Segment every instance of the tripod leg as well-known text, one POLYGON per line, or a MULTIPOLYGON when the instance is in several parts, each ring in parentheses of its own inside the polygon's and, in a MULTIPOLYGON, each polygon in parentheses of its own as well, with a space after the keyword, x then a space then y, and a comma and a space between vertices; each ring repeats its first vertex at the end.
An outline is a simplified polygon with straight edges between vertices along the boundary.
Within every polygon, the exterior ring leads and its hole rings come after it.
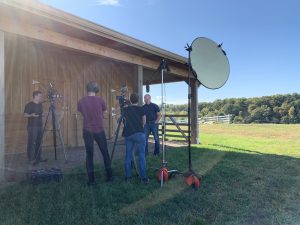
POLYGON ((53 142, 55 154, 55 160, 57 160, 57 149, 56 134, 56 118, 54 106, 51 107, 52 115, 52 126, 53 142))
POLYGON ((111 156, 111 161, 112 161, 114 154, 117 141, 118 137, 121 124, 121 123, 123 119, 121 116, 118 121, 117 129, 115 133, 115 137, 112 151, 111 156))
POLYGON ((61 127, 59 121, 58 122, 56 115, 55 117, 55 121, 57 129, 59 133, 59 137, 63 150, 65 161, 66 163, 67 161, 67 156, 64 143, 62 134, 61 129, 61 127))
MULTIPOLYGON (((42 145, 44 139, 44 135, 46 130, 46 128, 49 118, 51 109, 50 111, 50 106, 46 117, 46 118, 44 126, 42 131, 42 135, 39 145, 37 153, 37 156, 40 154, 42 145)), ((37 158, 34 159, 37 160, 37 158)))

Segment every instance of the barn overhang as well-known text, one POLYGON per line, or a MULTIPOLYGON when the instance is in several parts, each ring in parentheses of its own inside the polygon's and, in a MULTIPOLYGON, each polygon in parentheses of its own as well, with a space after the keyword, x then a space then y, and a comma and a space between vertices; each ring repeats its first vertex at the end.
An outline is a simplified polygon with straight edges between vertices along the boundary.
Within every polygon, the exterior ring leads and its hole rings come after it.
POLYGON ((144 74, 143 85, 147 81, 154 83, 159 83, 159 75, 153 76, 153 71, 156 71, 159 66, 162 59, 167 59, 170 70, 164 81, 167 82, 182 81, 187 79, 187 58, 181 56, 136 39, 91 22, 73 15, 33 0, 0 0, 0 30, 6 32, 15 34, 67 48, 111 59, 141 66, 145 69, 144 74))

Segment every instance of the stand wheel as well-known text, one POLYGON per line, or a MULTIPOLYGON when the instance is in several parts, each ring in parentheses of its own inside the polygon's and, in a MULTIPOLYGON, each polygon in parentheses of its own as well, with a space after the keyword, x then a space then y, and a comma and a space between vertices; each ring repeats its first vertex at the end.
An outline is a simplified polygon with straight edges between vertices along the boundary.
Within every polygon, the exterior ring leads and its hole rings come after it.
POLYGON ((164 182, 168 181, 168 172, 167 168, 164 167, 160 169, 157 173, 157 178, 158 182, 160 182, 162 177, 164 182))

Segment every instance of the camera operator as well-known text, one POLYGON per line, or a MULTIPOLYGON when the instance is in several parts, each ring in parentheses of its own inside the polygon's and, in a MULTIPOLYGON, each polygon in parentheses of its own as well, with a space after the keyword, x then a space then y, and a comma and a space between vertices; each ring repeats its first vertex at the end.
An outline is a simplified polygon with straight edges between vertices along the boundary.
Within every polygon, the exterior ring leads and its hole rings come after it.
POLYGON ((42 102, 43 98, 42 93, 41 91, 34 91, 32 95, 33 99, 31 102, 27 103, 24 110, 24 114, 23 114, 25 118, 28 118, 27 129, 28 136, 27 145, 27 153, 28 161, 33 163, 34 165, 39 163, 40 162, 44 162, 47 160, 42 160, 41 157, 41 151, 42 153, 41 145, 43 129, 42 126, 42 119, 43 109, 42 102))
POLYGON ((88 178, 87 186, 95 185, 94 171, 93 154, 94 140, 95 140, 103 156, 104 163, 106 171, 107 178, 107 182, 113 181, 111 165, 111 160, 108 152, 106 136, 105 134, 103 120, 106 109, 106 102, 100 97, 95 96, 99 91, 99 87, 97 83, 91 80, 86 86, 87 95, 78 101, 78 111, 82 114, 83 118, 83 137, 85 145, 86 151, 86 166, 88 178))
POLYGON ((125 163, 125 181, 130 183, 131 179, 131 164, 133 157, 133 150, 136 143, 137 145, 140 165, 141 182, 146 184, 150 181, 146 174, 145 146, 145 136, 143 127, 146 121, 145 113, 142 107, 138 105, 138 95, 134 93, 130 95, 130 100, 131 104, 123 109, 124 123, 124 127, 123 134, 125 137, 126 150, 125 163))

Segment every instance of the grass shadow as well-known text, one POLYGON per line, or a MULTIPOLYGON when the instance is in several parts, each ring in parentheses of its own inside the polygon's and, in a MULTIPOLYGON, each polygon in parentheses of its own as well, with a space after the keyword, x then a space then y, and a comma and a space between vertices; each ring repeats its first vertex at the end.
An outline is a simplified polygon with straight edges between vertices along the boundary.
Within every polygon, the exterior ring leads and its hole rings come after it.
MULTIPOLYGON (((171 180, 161 189, 159 183, 155 181, 156 172, 153 168, 160 167, 161 159, 153 156, 147 158, 148 171, 151 181, 149 185, 142 185, 137 178, 130 184, 123 183, 123 163, 120 159, 114 162, 114 169, 117 180, 112 184, 104 183, 104 175, 102 167, 97 167, 97 174, 99 181, 99 185, 92 188, 85 186, 86 176, 84 167, 78 168, 76 172, 66 175, 62 183, 52 183, 33 186, 23 182, 0 190, 0 221, 4 224, 111 224, 204 224, 260 224, 291 224, 296 225, 300 220, 300 159, 291 157, 266 154, 247 154, 253 152, 246 149, 233 148, 226 146, 211 145, 207 147, 199 146, 192 146, 192 161, 193 169, 198 173, 203 175, 203 181, 200 189, 195 191, 185 185, 183 177, 178 176, 171 180), (225 151, 219 148, 226 147, 225 151)), ((188 159, 187 148, 168 148, 167 154, 168 168, 183 171, 188 167, 188 159)))
POLYGON ((218 147, 225 148, 231 150, 241 151, 242 152, 246 152, 258 154, 264 154, 261 152, 255 151, 241 148, 237 148, 232 146, 225 145, 215 144, 207 144, 218 148, 220 148, 218 147))

